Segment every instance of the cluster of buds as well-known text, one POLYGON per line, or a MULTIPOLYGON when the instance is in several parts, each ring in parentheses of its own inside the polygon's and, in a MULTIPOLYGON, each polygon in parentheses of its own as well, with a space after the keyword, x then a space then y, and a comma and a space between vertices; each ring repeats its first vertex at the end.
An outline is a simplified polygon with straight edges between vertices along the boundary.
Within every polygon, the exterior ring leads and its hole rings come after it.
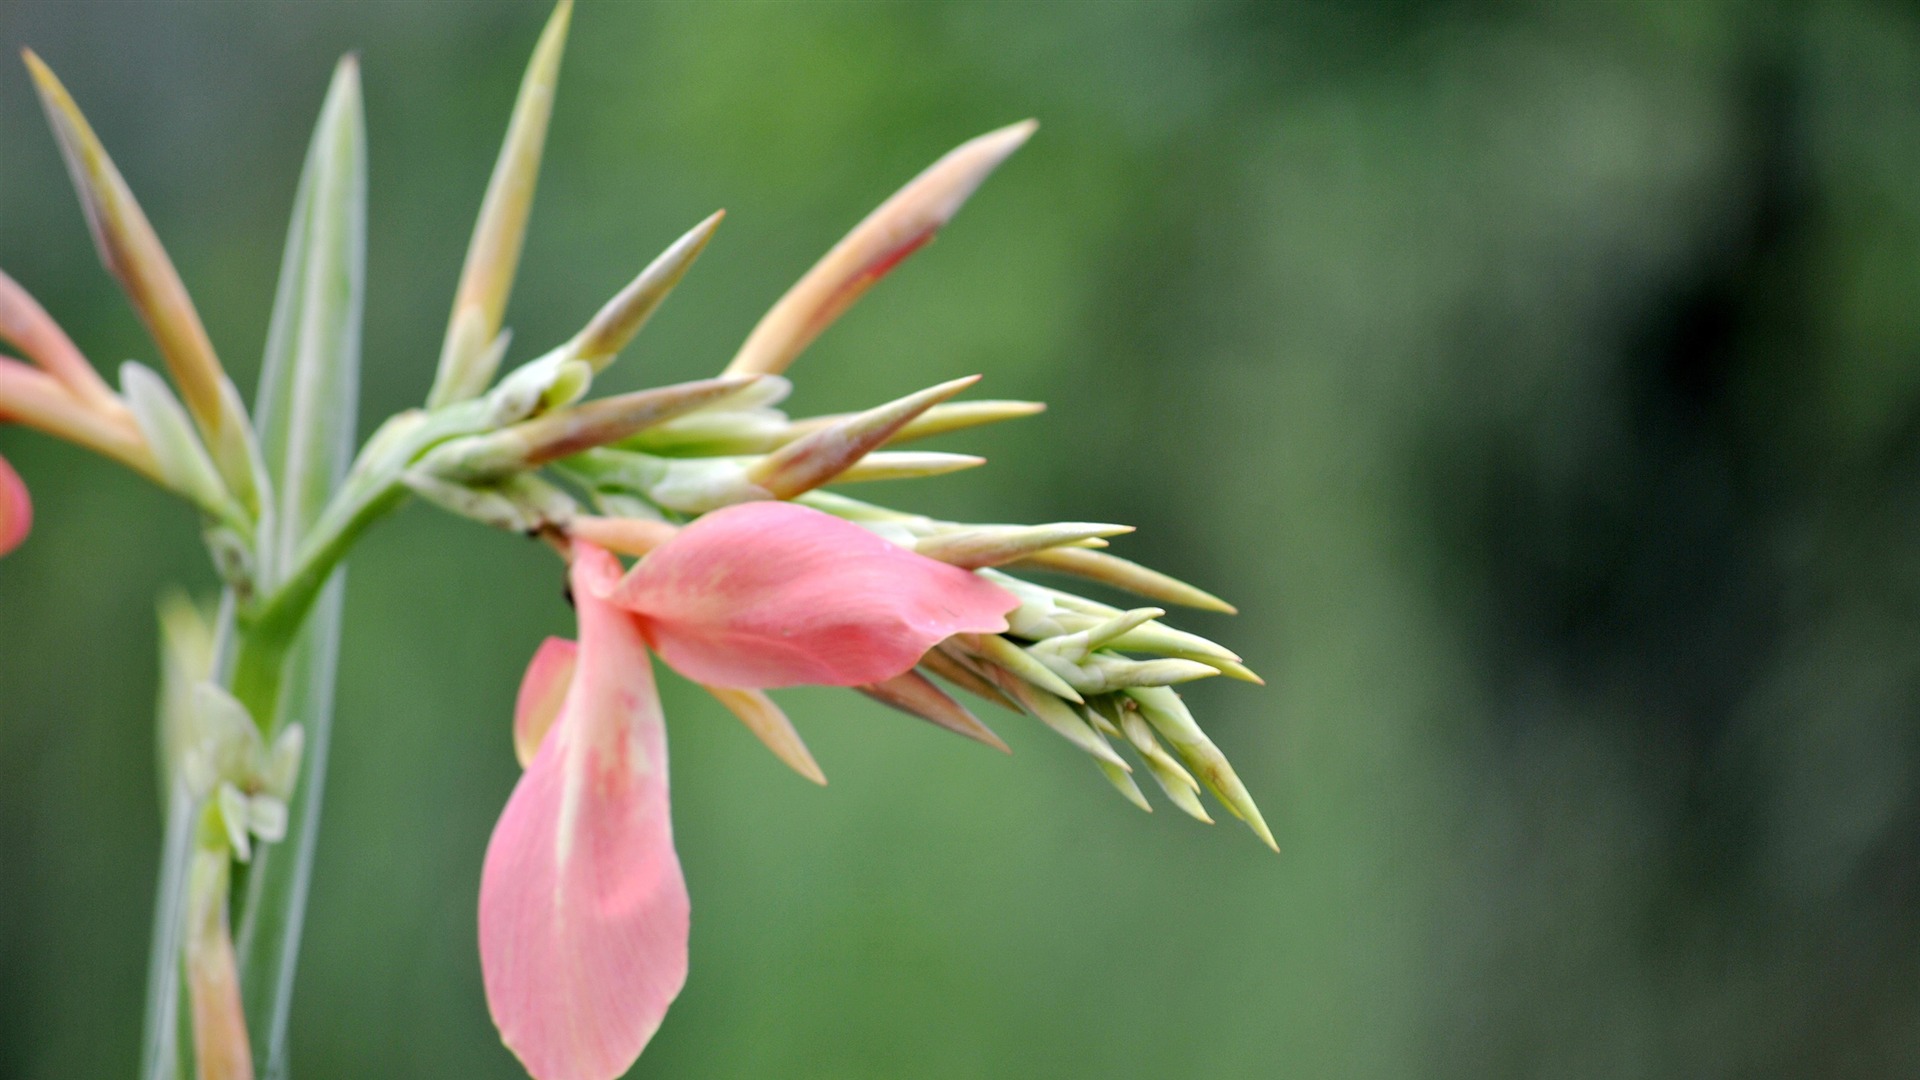
MULTIPOLYGON (((492 427, 408 449, 402 480, 415 492, 455 512, 499 528, 558 537, 576 536, 629 555, 644 555, 673 527, 722 508, 755 501, 788 500, 845 519, 922 556, 978 573, 1019 598, 1006 634, 961 634, 939 644, 917 670, 861 690, 877 700, 1004 750, 1006 744, 927 675, 1039 720, 1087 754, 1128 801, 1150 808, 1114 742, 1130 747, 1173 804, 1202 821, 1211 821, 1196 796, 1203 786, 1269 844, 1274 841, 1245 788, 1170 687, 1219 674, 1257 683, 1260 679, 1223 645, 1164 624, 1160 607, 1120 608, 1014 577, 1011 572, 1042 572, 1088 579, 1162 603, 1231 613, 1232 606, 1202 590, 1102 550, 1128 526, 1078 522, 1026 526, 962 524, 889 509, 823 489, 832 486, 936 476, 985 464, 972 455, 895 449, 902 443, 1041 412, 1043 405, 1020 401, 952 401, 980 377, 952 380, 858 413, 793 419, 778 409, 791 384, 772 368, 800 352, 792 339, 756 330, 740 357, 719 377, 586 401, 593 376, 626 344, 706 245, 722 216, 716 213, 675 242, 568 342, 506 376, 470 410, 492 427)), ((840 302, 926 240, 976 185, 1032 132, 1029 122, 966 143, 919 176, 850 235, 762 321, 818 333, 835 313, 811 310, 801 300, 840 302)), ((819 776, 809 754, 795 752, 782 724, 776 751, 811 777, 819 776)), ((407 422, 440 435, 430 412, 407 422)))

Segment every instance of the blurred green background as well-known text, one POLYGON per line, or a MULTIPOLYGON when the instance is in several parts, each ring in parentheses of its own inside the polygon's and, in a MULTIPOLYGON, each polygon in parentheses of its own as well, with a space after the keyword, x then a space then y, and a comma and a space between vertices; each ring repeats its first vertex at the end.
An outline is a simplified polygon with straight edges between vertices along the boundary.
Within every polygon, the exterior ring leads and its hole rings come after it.
MULTIPOLYGON (((1074 752, 1033 723, 988 716, 1017 749, 1009 760, 836 691, 784 695, 833 784, 818 790, 788 773, 710 701, 669 678, 677 833, 695 904, 692 977, 636 1077, 1914 1077, 1920 1065, 1920 401, 1920 10, 1872 3, 610 4, 578 10, 528 251, 510 313, 519 359, 564 338, 660 247, 717 206, 731 213, 713 248, 605 384, 617 389, 713 373, 768 303, 859 216, 952 143, 1030 114, 1044 126, 944 234, 819 342, 795 368, 798 411, 841 411, 977 370, 989 395, 1049 400, 1044 417, 947 441, 994 458, 990 468, 881 494, 962 520, 1126 520, 1142 527, 1116 549, 1228 595, 1246 614, 1176 618, 1242 651, 1271 686, 1207 682, 1190 697, 1267 812, 1286 853, 1274 858, 1240 827, 1130 810, 1074 752)), ((36 47, 68 82, 145 204, 244 389, 252 385, 299 159, 334 57, 361 50, 373 151, 364 427, 424 395, 466 238, 544 3, 2 3, 0 45, 36 47)), ((333 766, 292 1037, 303 1076, 519 1076, 486 1019, 474 941, 476 883, 487 833, 516 775, 508 738, 511 692, 536 641, 571 625, 550 554, 419 507, 382 526, 353 557, 333 766)), ((39 529, 0 569, 0 1077, 126 1076, 133 1072, 159 824, 152 746, 156 590, 212 587, 191 516, 126 473, 11 427, 0 444, 35 490, 39 529)), ((104 366, 154 353, 96 261, 23 72, 0 74, 0 259, 104 366)))

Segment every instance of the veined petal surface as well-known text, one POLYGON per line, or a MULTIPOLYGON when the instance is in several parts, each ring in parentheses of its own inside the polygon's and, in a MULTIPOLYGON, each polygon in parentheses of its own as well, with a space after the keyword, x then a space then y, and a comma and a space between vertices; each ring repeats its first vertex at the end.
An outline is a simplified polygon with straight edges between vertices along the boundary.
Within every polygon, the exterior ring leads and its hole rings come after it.
POLYGON ((784 502, 755 502, 723 508, 698 519, 644 558, 613 592, 613 602, 637 614, 650 644, 674 670, 705 685, 752 689, 802 685, 858 685, 884 681, 912 668, 931 646, 959 631, 999 633, 1008 627, 1004 615, 1019 604, 1011 594, 969 572, 925 558, 827 513, 784 502))
POLYGON ((601 548, 576 543, 572 585, 581 627, 576 667, 558 717, 516 787, 490 841, 483 871, 479 916, 481 957, 488 1004, 502 1039, 537 1080, 611 1080, 628 1070, 652 1036, 686 980, 690 907, 670 825, 665 729, 644 640, 634 619, 605 600, 621 575, 618 562, 601 548))

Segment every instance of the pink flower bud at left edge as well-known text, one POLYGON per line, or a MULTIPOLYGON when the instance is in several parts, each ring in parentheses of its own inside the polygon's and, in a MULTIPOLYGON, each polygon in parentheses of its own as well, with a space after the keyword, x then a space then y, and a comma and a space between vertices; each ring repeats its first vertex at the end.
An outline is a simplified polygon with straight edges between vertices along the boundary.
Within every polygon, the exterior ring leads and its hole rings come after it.
POLYGON ((23 542, 31 529, 32 519, 32 507, 28 491, 22 479, 4 458, 0 458, 0 557, 8 554, 23 542))

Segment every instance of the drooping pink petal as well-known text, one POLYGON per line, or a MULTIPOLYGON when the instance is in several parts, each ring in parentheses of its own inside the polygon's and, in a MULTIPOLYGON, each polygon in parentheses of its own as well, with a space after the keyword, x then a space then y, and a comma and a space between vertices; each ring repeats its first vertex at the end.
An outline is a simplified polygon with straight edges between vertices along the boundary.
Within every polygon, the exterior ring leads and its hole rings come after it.
POLYGON ((558 715, 571 681, 576 664, 578 646, 571 640, 550 636, 542 642, 523 677, 516 699, 513 736, 516 755, 523 769, 531 764, 542 741, 558 715))
POLYGON ((754 502, 727 507, 700 518, 644 558, 613 593, 614 602, 638 614, 649 641, 669 665, 692 680, 712 686, 761 689, 798 685, 857 685, 882 681, 912 668, 931 646, 956 632, 1002 632, 1017 598, 974 574, 920 556, 839 518, 788 502, 754 502))
POLYGON ((634 619, 604 599, 620 577, 619 563, 602 549, 576 542, 572 585, 581 628, 576 668, 559 715, 516 787, 493 833, 484 863, 479 912, 481 961, 489 1008, 504 1041, 537 1080, 611 1080, 627 1071, 651 1037, 686 980, 689 924, 688 898, 670 829, 665 729, 646 649, 634 619))
POLYGON ((6 555, 22 543, 30 531, 32 522, 32 506, 28 491, 22 479, 4 458, 0 456, 0 556, 6 555))

